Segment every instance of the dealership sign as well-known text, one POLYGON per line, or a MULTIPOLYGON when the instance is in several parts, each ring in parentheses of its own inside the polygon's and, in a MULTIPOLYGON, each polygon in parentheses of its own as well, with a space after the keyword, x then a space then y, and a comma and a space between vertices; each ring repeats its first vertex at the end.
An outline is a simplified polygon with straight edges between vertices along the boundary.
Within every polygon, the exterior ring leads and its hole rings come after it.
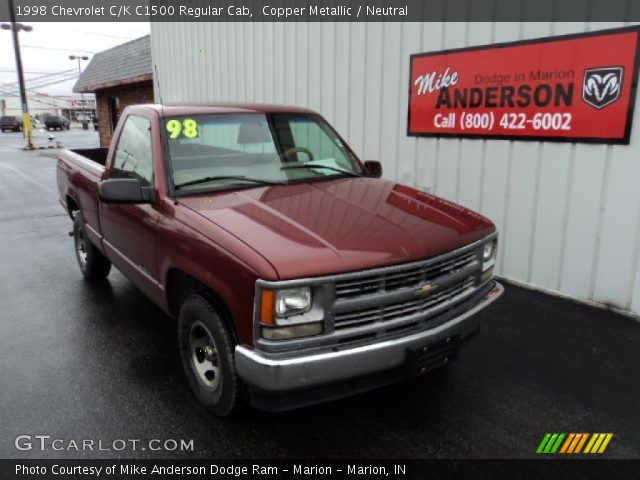
POLYGON ((600 32, 596 34, 582 34, 411 55, 408 134, 418 136, 442 136, 628 143, 630 133, 637 78, 638 37, 640 29, 631 28, 600 32))

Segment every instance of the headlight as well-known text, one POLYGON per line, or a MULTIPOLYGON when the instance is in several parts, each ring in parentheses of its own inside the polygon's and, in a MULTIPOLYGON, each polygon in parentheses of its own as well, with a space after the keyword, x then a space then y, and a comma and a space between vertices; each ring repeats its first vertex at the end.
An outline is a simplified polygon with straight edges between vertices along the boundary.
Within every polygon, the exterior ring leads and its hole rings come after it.
POLYGON ((311 290, 307 287, 297 288, 280 290, 276 291, 275 302, 275 312, 277 318, 286 318, 290 316, 304 313, 310 310, 311 306, 311 290))
POLYGON ((487 262, 494 258, 494 257, 496 253, 496 241, 494 240, 495 241, 488 242, 484 244, 483 251, 483 262, 487 262))
POLYGON ((313 294, 309 287, 296 287, 298 288, 275 289, 261 289, 260 300, 259 318, 261 337, 268 340, 284 340, 322 334, 324 330, 324 313, 321 306, 323 297, 316 287, 313 294))
POLYGON ((483 283, 492 277, 497 254, 497 239, 487 242, 483 245, 482 256, 483 263, 482 266, 482 273, 480 281, 483 283))

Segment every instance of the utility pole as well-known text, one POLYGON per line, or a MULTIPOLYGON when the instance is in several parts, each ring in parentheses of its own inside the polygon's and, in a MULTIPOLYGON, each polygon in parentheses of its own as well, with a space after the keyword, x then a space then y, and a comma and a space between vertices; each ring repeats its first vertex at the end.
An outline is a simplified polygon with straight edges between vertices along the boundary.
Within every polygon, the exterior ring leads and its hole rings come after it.
POLYGON ((18 76, 23 115, 23 133, 27 140, 27 144, 26 149, 30 150, 34 149, 32 137, 32 131, 30 117, 28 109, 27 96, 25 85, 20 49, 18 32, 22 30, 29 33, 33 27, 16 22, 15 17, 14 4, 13 0, 8 0, 11 24, 2 24, 1 28, 6 30, 10 29, 12 32, 16 65, 18 76))
MULTIPOLYGON (((88 122, 85 116, 86 115, 85 110, 85 105, 84 94, 85 93, 81 92, 82 114, 82 125, 85 130, 88 128, 88 122)), ((70 55, 69 58, 71 61, 77 59, 78 65, 78 79, 81 74, 81 60, 88 60, 89 56, 70 55)))

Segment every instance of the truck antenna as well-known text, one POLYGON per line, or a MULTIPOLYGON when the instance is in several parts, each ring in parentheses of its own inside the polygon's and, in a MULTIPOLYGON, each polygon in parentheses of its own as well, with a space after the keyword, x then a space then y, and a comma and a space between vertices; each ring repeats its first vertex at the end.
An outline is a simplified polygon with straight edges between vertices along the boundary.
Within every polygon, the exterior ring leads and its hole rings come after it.
POLYGON ((154 63, 155 76, 158 94, 158 95, 162 109, 164 105, 164 103, 162 97, 160 84, 158 72, 157 65, 158 64, 154 63))
MULTIPOLYGON (((154 65, 155 76, 158 94, 162 114, 163 122, 165 117, 164 106, 163 98, 162 97, 157 65, 154 61, 154 65)), ((172 167, 171 162, 167 162, 169 163, 168 168, 172 171, 169 179, 169 188, 173 190, 173 171, 172 167)), ((167 136, 161 133, 161 137, 164 141, 166 152, 170 151, 169 150, 169 146, 167 136)), ((175 198, 173 200, 174 204, 178 204, 175 198)))

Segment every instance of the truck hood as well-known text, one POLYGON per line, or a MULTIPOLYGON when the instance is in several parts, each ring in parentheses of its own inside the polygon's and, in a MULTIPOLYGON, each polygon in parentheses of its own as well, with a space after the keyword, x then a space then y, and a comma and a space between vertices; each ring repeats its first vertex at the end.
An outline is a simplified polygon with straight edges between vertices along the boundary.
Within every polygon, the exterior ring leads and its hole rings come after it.
POLYGON ((481 239, 495 230, 494 225, 484 217, 453 203, 400 184, 372 178, 347 178, 329 181, 321 181, 184 197, 178 200, 180 204, 195 211, 229 232, 255 250, 271 263, 281 279, 289 279, 325 275, 421 260, 452 250, 481 239))

